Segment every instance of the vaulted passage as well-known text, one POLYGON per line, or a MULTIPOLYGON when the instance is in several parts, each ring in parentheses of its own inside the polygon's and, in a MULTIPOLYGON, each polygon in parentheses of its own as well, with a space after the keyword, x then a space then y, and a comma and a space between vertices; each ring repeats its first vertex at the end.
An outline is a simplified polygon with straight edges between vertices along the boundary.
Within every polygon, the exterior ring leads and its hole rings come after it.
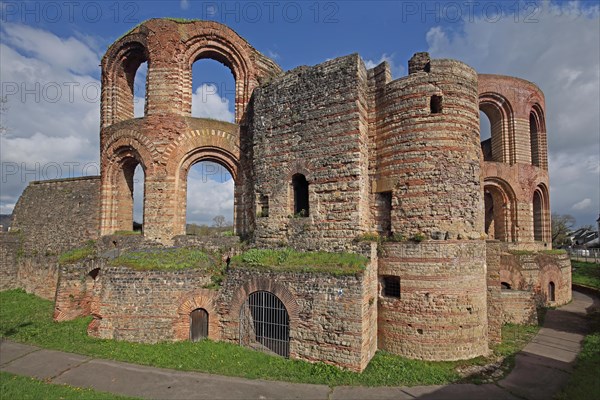
POLYGON ((258 291, 251 294, 242 307, 240 314, 240 344, 244 346, 267 352, 271 352, 284 357, 289 357, 289 316, 284 304, 277 296, 272 293, 265 291, 258 291))

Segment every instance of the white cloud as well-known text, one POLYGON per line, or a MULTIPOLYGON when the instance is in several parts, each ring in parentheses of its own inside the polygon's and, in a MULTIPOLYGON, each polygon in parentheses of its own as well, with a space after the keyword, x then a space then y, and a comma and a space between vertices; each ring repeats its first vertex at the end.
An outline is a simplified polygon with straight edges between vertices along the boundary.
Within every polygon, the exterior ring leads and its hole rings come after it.
POLYGON ((188 0, 181 0, 180 3, 180 8, 183 10, 188 10, 190 5, 188 0))
POLYGON ((229 99, 219 96, 217 86, 212 84, 201 84, 192 95, 192 117, 209 118, 230 122, 233 122, 235 117, 234 113, 230 108, 229 99))
POLYGON ((481 19, 475 19, 452 29, 436 27, 430 29, 426 37, 432 58, 453 58, 466 62, 479 72, 516 76, 536 83, 545 94, 551 188, 551 205, 554 212, 568 213, 575 209, 574 215, 580 224, 592 223, 597 217, 598 209, 593 206, 600 204, 599 181, 600 123, 600 14, 598 6, 589 7, 590 3, 571 2, 559 5, 542 2, 534 17, 537 22, 533 23, 515 22, 514 16, 507 16, 494 23, 481 19), (591 199, 588 208, 571 208, 582 198, 591 199))
POLYGON ((3 112, 2 123, 6 129, 0 140, 0 158, 2 162, 2 196, 0 206, 2 213, 10 212, 28 181, 60 178, 99 173, 98 161, 99 147, 99 103, 100 81, 90 75, 99 73, 99 55, 83 42, 73 37, 61 38, 49 32, 17 24, 3 24, 2 29, 2 40, 0 44, 0 72, 2 84, 2 94, 7 100, 7 110, 3 112))
POLYGON ((380 60, 376 61, 369 59, 363 60, 367 69, 371 69, 375 67, 385 61, 389 63, 392 76, 393 79, 396 79, 403 75, 404 75, 405 70, 403 66, 398 64, 394 61, 394 54, 387 55, 389 54, 384 53, 379 59, 380 60))
POLYGON ((188 223, 212 225, 214 216, 223 215, 229 223, 233 221, 234 189, 234 183, 230 175, 224 168, 217 164, 209 162, 203 162, 193 166, 188 174, 187 193, 187 212, 186 219, 188 223))
POLYGON ((577 210, 585 210, 589 208, 592 204, 592 202, 590 198, 586 198, 576 203, 572 206, 572 209, 577 210))
POLYGON ((33 28, 26 25, 10 23, 5 23, 2 29, 5 35, 3 39, 10 45, 20 50, 27 52, 40 61, 78 73, 85 73, 96 70, 100 62, 100 57, 87 45, 78 39, 71 37, 64 39, 40 29, 33 28))

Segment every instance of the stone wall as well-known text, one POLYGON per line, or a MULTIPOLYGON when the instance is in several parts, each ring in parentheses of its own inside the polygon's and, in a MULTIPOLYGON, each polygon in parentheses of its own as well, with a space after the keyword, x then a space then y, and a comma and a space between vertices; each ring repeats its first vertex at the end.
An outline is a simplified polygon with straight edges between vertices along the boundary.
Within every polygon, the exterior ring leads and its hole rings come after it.
POLYGON ((253 169, 256 210, 261 210, 261 199, 267 196, 269 216, 256 218, 255 239, 259 246, 283 244, 300 248, 337 250, 347 248, 358 234, 368 229, 370 223, 368 169, 368 150, 366 102, 366 68, 358 55, 350 55, 312 67, 300 67, 290 71, 255 90, 252 103, 253 117, 249 129, 253 142, 254 165, 253 169), (293 178, 294 174, 303 174, 308 182, 309 212, 307 217, 295 216, 293 178))
POLYGON ((0 290, 7 290, 19 287, 17 277, 18 268, 17 267, 17 261, 21 252, 21 239, 20 235, 11 233, 0 232, 0 290))
POLYGON ((72 248, 78 247, 87 241, 97 239, 99 235, 100 189, 100 177, 83 177, 68 179, 32 182, 28 185, 19 199, 13 211, 13 222, 12 231, 18 231, 23 237, 23 250, 25 255, 57 255, 72 248))
MULTIPOLYGON (((372 261, 363 273, 350 276, 336 276, 314 273, 274 272, 242 268, 230 269, 220 291, 203 289, 211 283, 210 275, 192 269, 177 271, 136 271, 124 268, 110 267, 104 259, 92 259, 62 267, 57 291, 54 318, 60 321, 91 314, 94 318, 87 331, 95 337, 149 343, 167 340, 187 340, 189 336, 189 315, 195 308, 204 308, 209 314, 209 338, 239 343, 239 319, 241 307, 251 293, 260 290, 270 291, 282 300, 290 317, 290 357, 314 362, 321 361, 357 371, 365 368, 377 349, 376 260, 372 261)), ((376 257, 376 248, 372 246, 368 252, 376 257)))
POLYGON ((502 310, 503 308, 502 319, 502 323, 523 324, 537 324, 537 309, 536 305, 535 294, 529 291, 509 290, 502 290, 501 296, 502 310))
POLYGON ((400 297, 390 297, 382 290, 379 296, 379 348, 405 357, 429 360, 448 360, 465 359, 488 354, 488 326, 486 293, 485 243, 481 241, 456 241, 427 241, 419 243, 385 243, 379 259, 379 276, 399 277, 400 283, 400 297))

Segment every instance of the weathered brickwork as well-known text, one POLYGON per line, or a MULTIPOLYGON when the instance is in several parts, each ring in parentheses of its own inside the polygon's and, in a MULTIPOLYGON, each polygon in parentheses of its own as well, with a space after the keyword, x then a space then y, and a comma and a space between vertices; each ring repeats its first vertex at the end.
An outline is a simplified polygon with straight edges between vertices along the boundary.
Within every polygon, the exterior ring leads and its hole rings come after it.
POLYGON ((380 291, 378 316, 379 336, 379 348, 409 357, 430 360, 454 360, 474 357, 488 353, 485 254, 485 243, 481 241, 434 241, 419 243, 388 243, 383 246, 383 254, 379 260, 379 275, 400 277, 400 297, 390 297, 380 291))
POLYGON ((20 233, 23 238, 23 253, 29 255, 57 255, 66 250, 80 246, 88 240, 94 240, 98 238, 99 234, 98 230, 100 205, 99 201, 100 181, 99 177, 84 177, 71 179, 31 182, 27 187, 17 203, 13 212, 13 223, 11 231, 20 233))
MULTIPOLYGON (((272 292, 282 300, 290 316, 290 357, 312 361, 321 361, 361 372, 365 368, 377 349, 377 285, 376 258, 374 258, 363 273, 352 276, 334 276, 326 274, 265 272, 253 269, 230 269, 222 289, 218 291, 202 288, 211 283, 210 276, 193 269, 177 271, 140 271, 111 267, 102 259, 92 259, 78 264, 63 266, 56 294, 55 320, 67 320, 83 315, 95 316, 89 327, 89 333, 95 337, 150 343, 167 340, 188 340, 190 326, 189 315, 195 308, 204 308, 209 314, 208 338, 239 343, 241 307, 251 293, 261 290, 272 292)), ((376 257, 376 247, 372 246, 371 254, 376 257)))
POLYGON ((191 312, 202 308, 208 315, 208 338, 240 342, 240 309, 254 291, 274 293, 290 315, 290 357, 312 361, 322 361, 359 371, 364 369, 377 349, 425 360, 454 360, 488 354, 490 344, 499 342, 503 322, 534 323, 536 307, 563 304, 571 300, 571 271, 568 257, 551 251, 548 163, 544 95, 535 84, 513 77, 479 74, 461 61, 431 59, 428 53, 416 53, 408 62, 408 75, 392 81, 390 66, 385 62, 369 70, 356 54, 285 72, 228 27, 214 22, 153 19, 140 24, 111 45, 103 58, 100 140, 101 177, 30 183, 15 208, 13 234, 0 236, 0 288, 22 287, 46 298, 56 298, 55 320, 93 314, 90 336, 152 343, 161 340, 189 340, 191 312), (131 250, 166 246, 199 248, 222 255, 222 263, 248 246, 263 248, 292 247, 298 250, 352 251, 369 256, 370 265, 361 275, 340 277, 317 273, 268 272, 249 269, 230 269, 220 290, 206 289, 211 277, 194 270, 159 272, 110 267, 105 260, 131 250), (187 176, 192 164, 206 160, 220 163, 234 179, 234 228, 239 237, 202 238, 185 236, 187 176), (235 123, 191 117, 192 64, 206 57, 220 62, 230 69, 236 82, 235 123), (137 235, 115 234, 133 229, 133 174, 139 164, 145 172, 143 234, 137 235), (75 265, 57 265, 57 254, 95 238, 99 257, 75 265), (142 62, 148 62, 144 117, 133 118, 134 75, 142 62), (490 119, 491 138, 481 141, 479 111, 490 119), (377 246, 363 243, 376 233, 391 240, 377 246))
POLYGON ((502 323, 523 324, 537 324, 537 310, 535 298, 535 294, 529 291, 513 290, 502 290, 501 296, 502 310, 503 308, 502 319, 502 323))

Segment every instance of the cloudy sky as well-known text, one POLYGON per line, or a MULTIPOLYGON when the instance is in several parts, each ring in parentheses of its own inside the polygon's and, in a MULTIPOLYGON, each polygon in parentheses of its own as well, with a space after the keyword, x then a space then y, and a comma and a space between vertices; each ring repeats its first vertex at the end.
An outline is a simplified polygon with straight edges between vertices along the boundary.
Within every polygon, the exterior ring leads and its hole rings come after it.
MULTIPOLYGON (((41 179, 98 174, 100 59, 108 46, 130 28, 149 18, 166 16, 215 20, 229 25, 261 52, 272 58, 285 70, 301 65, 314 65, 329 59, 358 52, 369 68, 386 59, 391 65, 395 79, 406 75, 406 62, 416 51, 429 51, 433 57, 456 58, 469 64, 481 72, 518 76, 536 83, 546 95, 552 211, 575 216, 578 225, 593 224, 600 210, 600 12, 597 2, 496 2, 394 1, 314 2, 211 2, 190 1, 158 1, 0 2, 0 72, 2 107, 0 149, 1 172, 0 213, 10 213, 27 182, 41 179)), ((233 182, 227 172, 218 166, 203 163, 193 167, 188 185, 188 222, 211 224, 214 216, 220 214, 232 220, 233 182)), ((202 60, 193 65, 193 115, 233 121, 233 77, 228 69, 214 61, 202 60)), ((136 77, 136 115, 143 115, 145 69, 142 65, 136 77)), ((140 220, 143 173, 136 173, 136 219, 140 220)))

